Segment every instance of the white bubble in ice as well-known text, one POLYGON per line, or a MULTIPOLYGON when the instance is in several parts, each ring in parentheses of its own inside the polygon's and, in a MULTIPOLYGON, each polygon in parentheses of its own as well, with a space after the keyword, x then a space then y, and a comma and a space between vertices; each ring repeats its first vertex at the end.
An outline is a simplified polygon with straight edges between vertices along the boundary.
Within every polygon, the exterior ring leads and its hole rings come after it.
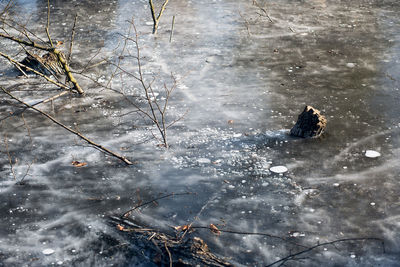
POLYGON ((366 157, 371 158, 375 158, 380 156, 382 155, 378 152, 373 150, 366 150, 365 155, 366 157))
POLYGON ((354 63, 347 63, 346 66, 350 68, 354 68, 356 64, 354 63))
POLYGON ((279 173, 284 173, 288 171, 287 167, 283 166, 274 166, 270 168, 270 171, 276 173, 281 174, 279 173))
POLYGON ((46 249, 45 249, 41 252, 45 255, 50 255, 54 253, 55 251, 53 249, 48 248, 46 249))
POLYGON ((210 164, 211 162, 211 160, 206 158, 200 158, 196 160, 198 161, 197 162, 201 164, 210 164))

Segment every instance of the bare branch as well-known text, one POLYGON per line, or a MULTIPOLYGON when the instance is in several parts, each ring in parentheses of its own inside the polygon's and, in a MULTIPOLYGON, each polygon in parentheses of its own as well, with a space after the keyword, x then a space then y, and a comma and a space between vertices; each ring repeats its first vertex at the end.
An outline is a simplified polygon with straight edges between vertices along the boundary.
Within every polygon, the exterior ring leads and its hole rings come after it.
POLYGON ((338 243, 344 242, 361 241, 372 241, 381 242, 383 250, 384 250, 384 240, 380 238, 370 237, 363 237, 359 238, 353 238, 341 239, 333 241, 323 243, 319 243, 316 245, 308 248, 299 252, 291 254, 285 257, 270 264, 266 265, 266 267, 269 267, 274 265, 278 263, 285 263, 286 261, 295 259, 295 257, 311 251, 322 246, 332 245, 338 243))
POLYGON ((108 154, 121 160, 125 163, 129 165, 130 165, 134 164, 126 158, 108 149, 101 145, 96 143, 87 137, 81 134, 81 133, 70 128, 57 120, 50 115, 38 109, 33 106, 28 104, 22 100, 14 96, 4 88, 5 87, 0 86, 0 89, 9 96, 13 99, 24 105, 28 108, 32 109, 38 112, 49 119, 53 122, 58 125, 77 136, 93 146, 108 154))
POLYGON ((160 11, 157 17, 156 17, 154 5, 152 0, 149 0, 149 3, 152 17, 153 21, 153 34, 156 34, 157 32, 158 26, 162 15, 165 9, 167 4, 168 4, 169 0, 165 0, 161 7, 160 11))

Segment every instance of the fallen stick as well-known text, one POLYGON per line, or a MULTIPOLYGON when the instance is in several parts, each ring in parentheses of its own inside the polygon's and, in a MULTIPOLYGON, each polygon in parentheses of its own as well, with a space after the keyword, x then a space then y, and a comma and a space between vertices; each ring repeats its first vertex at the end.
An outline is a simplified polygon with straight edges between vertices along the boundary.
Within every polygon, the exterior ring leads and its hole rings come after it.
POLYGON ((13 99, 24 105, 28 108, 32 109, 38 112, 52 121, 63 128, 84 140, 91 145, 99 149, 107 154, 108 154, 121 160, 125 163, 129 165, 130 165, 134 164, 126 158, 108 149, 101 145, 96 143, 80 133, 70 128, 57 120, 50 115, 38 109, 33 106, 28 104, 22 100, 16 97, 6 90, 4 87, 0 86, 0 89, 9 96, 13 99))
POLYGON ((333 245, 336 243, 344 242, 357 241, 378 241, 382 243, 383 253, 385 253, 385 248, 383 239, 379 238, 369 237, 365 237, 367 238, 353 238, 341 239, 329 242, 322 243, 318 243, 317 245, 310 247, 309 248, 296 253, 291 254, 285 257, 270 264, 266 265, 266 267, 269 267, 274 265, 278 263, 284 264, 286 261, 295 259, 295 257, 313 250, 319 247, 329 245, 333 245))
MULTIPOLYGON (((60 93, 53 96, 39 101, 33 104, 31 104, 31 106, 35 106, 40 104, 49 102, 54 100, 66 94, 70 93, 70 91, 64 91, 60 93)), ((25 107, 20 110, 13 112, 8 115, 7 115, 4 117, 0 118, 0 122, 12 116, 15 116, 23 113, 29 107, 25 107)))

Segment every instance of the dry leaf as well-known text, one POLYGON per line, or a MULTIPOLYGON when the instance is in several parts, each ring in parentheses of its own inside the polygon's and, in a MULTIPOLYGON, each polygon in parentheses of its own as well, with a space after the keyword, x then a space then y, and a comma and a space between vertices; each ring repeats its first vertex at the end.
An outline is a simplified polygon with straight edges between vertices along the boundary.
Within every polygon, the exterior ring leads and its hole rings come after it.
POLYGON ((221 232, 220 231, 214 224, 210 224, 209 227, 212 232, 218 235, 220 235, 221 232))
POLYGON ((177 231, 186 231, 190 229, 192 227, 189 225, 183 225, 181 226, 177 226, 173 228, 177 231))
POLYGON ((72 161, 72 163, 71 164, 76 167, 82 167, 87 165, 87 163, 86 162, 72 161))
POLYGON ((233 124, 235 122, 232 120, 228 120, 228 124, 233 124))
POLYGON ((120 231, 124 231, 125 230, 124 227, 119 224, 117 224, 116 228, 120 231))

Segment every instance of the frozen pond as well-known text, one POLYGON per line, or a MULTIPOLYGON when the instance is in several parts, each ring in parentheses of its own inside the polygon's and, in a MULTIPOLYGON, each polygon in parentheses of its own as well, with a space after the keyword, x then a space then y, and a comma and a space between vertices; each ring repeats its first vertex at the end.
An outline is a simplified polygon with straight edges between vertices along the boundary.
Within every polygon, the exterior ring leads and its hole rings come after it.
MULTIPOLYGON (((76 12, 78 16, 71 66, 77 70, 105 59, 112 64, 99 64, 85 71, 93 80, 77 75, 87 95, 81 97, 70 94, 38 107, 99 143, 129 158, 134 164, 129 166, 115 158, 102 153, 34 111, 26 110, 23 116, 12 116, 0 122, 0 190, 1 207, 0 238, 0 266, 157 266, 157 262, 147 248, 146 238, 141 244, 115 227, 110 217, 120 215, 137 205, 170 193, 192 193, 162 199, 132 212, 130 218, 141 224, 173 234, 173 227, 192 223, 196 226, 217 225, 219 229, 237 232, 217 235, 206 229, 197 229, 190 235, 202 238, 213 253, 237 266, 263 266, 322 243, 345 239, 356 239, 319 247, 286 261, 285 266, 398 266, 400 259, 400 156, 400 3, 395 0, 376 1, 282 0, 266 1, 238 0, 170 0, 161 20, 157 35, 151 34, 152 22, 148 1, 51 1, 51 33, 54 39, 68 41, 76 12), (138 32, 145 80, 154 82, 155 94, 163 102, 163 84, 172 85, 171 72, 178 81, 169 103, 167 120, 171 122, 184 116, 167 130, 170 149, 163 148, 154 136, 159 133, 143 116, 135 112, 129 100, 144 104, 139 82, 120 70, 112 81, 112 87, 126 96, 99 86, 108 82, 119 60, 123 69, 133 73, 137 72, 134 45, 129 43, 121 54, 133 15, 138 32), (319 139, 296 139, 287 134, 305 105, 313 105, 329 119, 326 134, 319 139), (86 163, 83 167, 73 166, 73 160, 86 163), (384 249, 379 241, 361 238, 378 238, 384 240, 384 249), (13 163, 14 176, 10 168, 8 152, 13 163), (175 15, 174 31, 171 36, 171 22, 175 15)), ((17 77, 18 71, 2 57, 0 68, 0 84, 30 104, 56 94, 60 90, 37 77, 17 77)), ((16 0, 9 14, 45 39, 47 1, 16 0)), ((1 92, 0 119, 20 109, 20 105, 1 92)), ((23 54, 16 45, 1 38, 0 51, 22 60, 23 54)), ((163 257, 168 261, 168 253, 162 248, 163 257)))

